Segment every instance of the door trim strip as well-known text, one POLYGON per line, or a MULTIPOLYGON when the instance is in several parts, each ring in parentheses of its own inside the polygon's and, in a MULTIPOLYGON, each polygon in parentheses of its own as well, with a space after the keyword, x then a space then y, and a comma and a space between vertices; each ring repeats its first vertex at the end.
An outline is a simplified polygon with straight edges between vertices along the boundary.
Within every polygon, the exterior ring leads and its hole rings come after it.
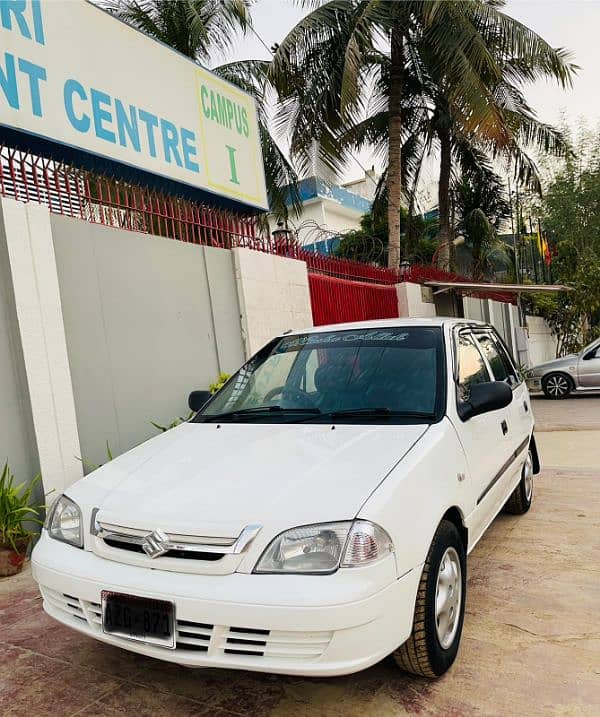
POLYGON ((530 437, 526 437, 510 456, 493 478, 480 496, 477 501, 478 506, 481 502, 502 476, 507 471, 530 441, 530 437))

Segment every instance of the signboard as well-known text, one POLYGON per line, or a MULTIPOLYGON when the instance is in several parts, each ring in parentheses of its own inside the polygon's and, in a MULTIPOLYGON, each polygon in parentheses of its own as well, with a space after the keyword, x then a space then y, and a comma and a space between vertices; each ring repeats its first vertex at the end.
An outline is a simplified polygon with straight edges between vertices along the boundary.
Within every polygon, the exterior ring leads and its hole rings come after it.
POLYGON ((0 125, 159 176, 220 197, 260 209, 268 209, 255 103, 249 95, 165 46, 136 31, 85 0, 0 0, 0 125))

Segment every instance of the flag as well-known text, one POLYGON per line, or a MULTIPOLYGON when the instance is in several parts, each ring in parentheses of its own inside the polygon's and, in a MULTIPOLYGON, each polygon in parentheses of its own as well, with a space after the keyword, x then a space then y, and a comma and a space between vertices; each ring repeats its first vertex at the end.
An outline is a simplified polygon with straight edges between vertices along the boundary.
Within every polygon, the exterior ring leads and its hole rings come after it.
POLYGON ((544 261, 548 267, 551 265, 552 259, 548 244, 545 238, 542 238, 543 251, 543 255, 544 261))

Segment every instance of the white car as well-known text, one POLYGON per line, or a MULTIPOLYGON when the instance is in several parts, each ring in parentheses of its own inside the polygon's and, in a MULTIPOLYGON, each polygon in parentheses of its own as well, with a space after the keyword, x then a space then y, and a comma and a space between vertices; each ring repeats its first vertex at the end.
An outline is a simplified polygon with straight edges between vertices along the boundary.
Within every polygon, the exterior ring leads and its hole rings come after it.
POLYGON ((532 503, 533 474, 539 471, 528 390, 501 340, 489 325, 452 319, 398 319, 314 328, 277 337, 249 360, 207 404, 203 391, 190 395, 194 418, 122 455, 70 487, 54 504, 31 561, 47 613, 66 625, 112 645, 182 665, 230 668, 302 675, 338 675, 362 670, 392 653, 403 670, 430 677, 442 675, 454 661, 460 641, 466 599, 466 557, 501 509, 524 514, 532 503))

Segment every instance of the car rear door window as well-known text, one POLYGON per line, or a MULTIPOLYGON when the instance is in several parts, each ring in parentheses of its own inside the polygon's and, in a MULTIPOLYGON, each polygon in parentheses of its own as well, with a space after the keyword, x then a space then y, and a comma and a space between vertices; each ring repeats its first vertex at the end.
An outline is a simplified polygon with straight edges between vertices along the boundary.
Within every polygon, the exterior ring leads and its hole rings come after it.
POLYGON ((512 384, 514 378, 511 374, 510 368, 506 364, 504 359, 500 353, 497 345, 492 338, 492 337, 486 334, 477 334, 477 339, 485 357, 489 363, 495 381, 503 381, 512 384))
POLYGON ((492 329, 490 336, 504 365, 504 370, 507 376, 506 380, 511 386, 515 386, 521 383, 523 379, 514 362, 501 338, 492 329))

